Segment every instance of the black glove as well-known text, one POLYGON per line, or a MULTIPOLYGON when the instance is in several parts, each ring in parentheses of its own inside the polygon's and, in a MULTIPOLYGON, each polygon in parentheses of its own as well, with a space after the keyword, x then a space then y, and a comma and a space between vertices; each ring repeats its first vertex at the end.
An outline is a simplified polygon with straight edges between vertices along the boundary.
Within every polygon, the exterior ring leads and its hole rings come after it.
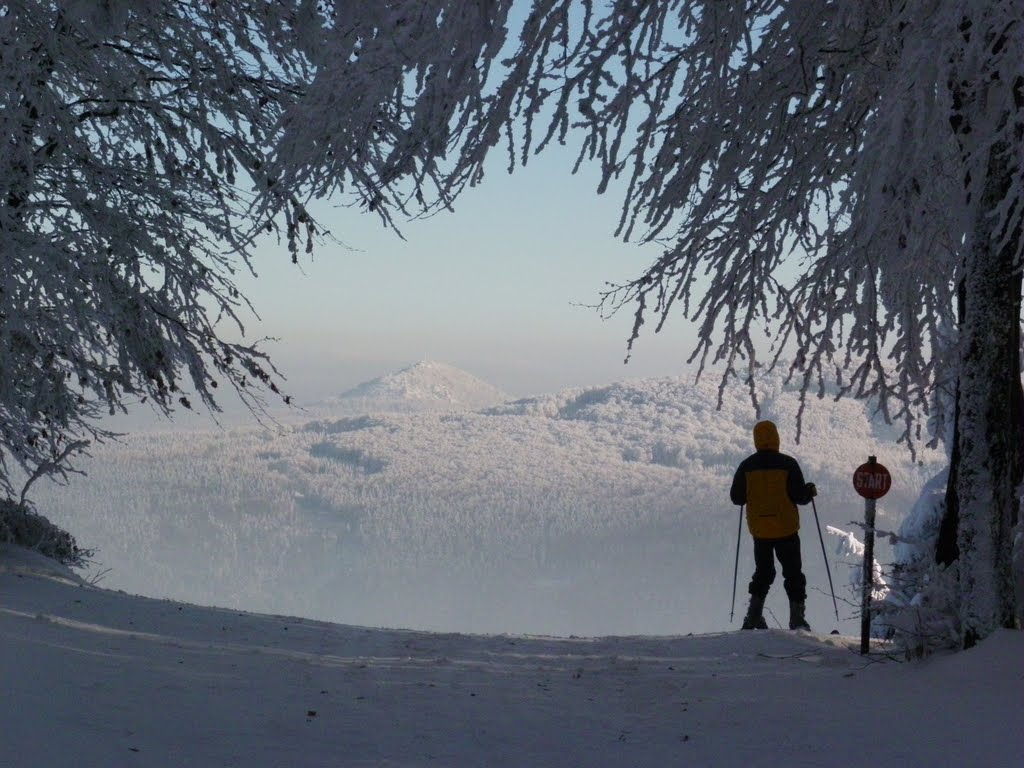
POLYGON ((806 492, 809 498, 813 498, 817 496, 817 491, 815 483, 807 483, 805 487, 806 492))

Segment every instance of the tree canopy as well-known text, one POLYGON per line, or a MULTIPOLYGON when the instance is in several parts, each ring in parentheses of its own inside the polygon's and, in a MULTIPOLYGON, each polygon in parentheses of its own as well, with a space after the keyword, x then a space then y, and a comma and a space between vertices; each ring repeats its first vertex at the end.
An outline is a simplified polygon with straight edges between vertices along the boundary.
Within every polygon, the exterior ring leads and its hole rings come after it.
MULTIPOLYGON (((1019 5, 1012 2, 863 2, 647 0, 598 4, 585 0, 536 0, 525 14, 517 36, 504 37, 511 3, 491 3, 487 20, 448 14, 459 4, 429 3, 410 21, 403 3, 387 4, 400 46, 417 65, 408 92, 395 93, 388 113, 401 116, 377 181, 408 175, 414 186, 410 198, 444 204, 484 176, 484 162, 492 148, 504 146, 513 167, 576 131, 581 141, 579 163, 598 163, 603 191, 618 178, 626 182, 619 233, 624 237, 665 243, 664 255, 638 278, 606 295, 606 307, 632 307, 636 313, 633 342, 648 319, 660 326, 676 312, 696 322, 701 336, 695 358, 727 363, 731 374, 747 377, 765 357, 766 337, 810 383, 837 364, 855 395, 875 397, 907 426, 906 440, 918 439, 913 408, 928 408, 937 391, 952 392, 956 376, 956 293, 980 215, 992 217, 991 229, 1009 241, 1024 217, 1023 182, 1017 173, 990 212, 979 213, 991 158, 1020 169, 1022 35, 1019 5)), ((356 54, 387 59, 388 39, 361 39, 347 30, 325 41, 321 55, 333 63, 319 73, 313 99, 300 105, 277 156, 282 175, 326 194, 340 186, 337 159, 356 152, 331 112, 354 101, 347 67, 356 54)), ((404 207, 381 186, 371 205, 404 207)))
MULTIPOLYGON (((4 266, 0 295, 0 439, 4 448, 2 482, 11 493, 10 460, 30 475, 63 472, 85 438, 99 435, 98 416, 148 399, 160 409, 191 405, 182 377, 201 401, 216 408, 213 389, 221 377, 249 396, 248 381, 269 382, 273 370, 256 347, 221 340, 214 325, 223 317, 239 322, 244 300, 233 286, 233 274, 248 267, 253 231, 272 222, 269 216, 251 218, 250 182, 262 183, 260 146, 265 144, 280 111, 306 73, 306 62, 282 36, 286 11, 256 14, 257 3, 224 4, 215 13, 203 3, 54 3, 29 1, 5 3, 0 12, 0 52, 3 196, 0 202, 0 257, 4 266)), ((285 212, 290 233, 296 216, 285 198, 273 197, 272 209, 285 212)))

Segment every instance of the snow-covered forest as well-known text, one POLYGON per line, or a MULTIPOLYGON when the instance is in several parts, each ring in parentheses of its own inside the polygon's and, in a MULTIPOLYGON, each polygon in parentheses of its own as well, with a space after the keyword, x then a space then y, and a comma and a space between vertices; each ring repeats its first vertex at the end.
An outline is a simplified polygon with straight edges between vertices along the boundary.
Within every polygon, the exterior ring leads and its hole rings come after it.
MULTIPOLYGON (((77 532, 81 545, 98 548, 93 572, 104 571, 103 586, 200 603, 306 616, 348 623, 444 630, 548 633, 566 635, 703 632, 726 629, 739 511, 728 500, 728 487, 737 463, 754 450, 749 431, 754 412, 746 394, 736 391, 716 410, 717 385, 688 377, 632 381, 603 387, 573 390, 473 411, 458 402, 493 398, 493 387, 447 366, 422 364, 314 406, 318 418, 298 421, 279 432, 254 428, 203 433, 170 431, 135 435, 95 450, 84 477, 65 488, 40 490, 39 504, 53 520, 77 532), (363 413, 367 392, 401 393, 402 398, 377 399, 378 413, 363 413)), ((863 521, 863 505, 851 486, 852 470, 882 446, 892 446, 893 431, 856 400, 811 402, 801 443, 783 439, 818 487, 821 526, 863 521)), ((894 531, 923 484, 945 465, 942 454, 925 450, 915 463, 904 449, 891 447, 880 457, 895 476, 893 491, 880 503, 880 528, 894 531)), ((803 512, 804 556, 812 588, 810 619, 820 630, 836 626, 813 515, 809 506, 803 512)), ((766 415, 792 424, 800 394, 776 372, 757 381, 766 415)), ((835 555, 839 540, 826 540, 840 599, 854 599, 844 588, 855 559, 835 555)), ((741 596, 753 566, 745 528, 742 540, 741 596)), ((784 597, 778 588, 769 606, 783 611, 784 597)), ((848 620, 858 609, 845 603, 840 615, 848 620)))

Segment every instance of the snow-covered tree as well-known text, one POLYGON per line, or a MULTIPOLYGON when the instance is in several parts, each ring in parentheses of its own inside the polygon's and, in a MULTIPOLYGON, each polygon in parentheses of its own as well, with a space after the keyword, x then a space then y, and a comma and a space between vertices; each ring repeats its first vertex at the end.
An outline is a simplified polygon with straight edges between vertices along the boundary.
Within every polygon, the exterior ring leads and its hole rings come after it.
MULTIPOLYGON (((785 359, 810 393, 833 367, 845 372, 846 394, 874 398, 905 430, 902 440, 913 447, 930 417, 933 437, 944 436, 956 401, 953 481, 962 640, 967 644, 1014 620, 1010 533, 1018 518, 1022 425, 1019 347, 1024 199, 1024 8, 1018 0, 866 0, 859 2, 804 0, 538 0, 523 4, 518 37, 500 48, 511 2, 439 2, 383 4, 379 19, 417 68, 393 107, 407 110, 383 179, 409 174, 408 199, 450 201, 465 187, 481 181, 490 149, 504 145, 512 167, 552 143, 580 136, 579 162, 599 164, 602 192, 618 180, 626 188, 619 233, 628 238, 665 243, 664 253, 647 271, 604 296, 604 306, 635 311, 632 345, 648 319, 660 326, 675 313, 695 321, 700 336, 694 359, 725 363, 727 377, 747 380, 760 364, 785 359), (502 66, 489 68, 499 48, 502 66)), ((332 122, 350 61, 364 54, 389 63, 387 32, 359 42, 340 24, 319 53, 332 63, 317 74, 318 109, 303 106, 278 154, 280 173, 329 191, 337 173, 321 150, 350 140, 332 122)), ((381 192, 373 204, 403 204, 381 192)))
MULTIPOLYGON (((283 112, 330 67, 310 63, 335 12, 359 37, 390 4, 348 4, 322 8, 305 0, 257 1, 167 0, 13 0, 0 5, 0 260, 0 487, 13 496, 15 468, 31 478, 63 474, 74 468, 73 455, 92 439, 105 435, 96 418, 144 401, 162 411, 201 405, 216 411, 215 386, 227 383, 253 408, 261 408, 268 389, 279 394, 277 373, 258 345, 245 340, 243 321, 251 308, 234 285, 239 270, 251 271, 255 238, 279 236, 295 258, 317 233, 296 193, 267 172, 267 154, 281 136, 283 112)), ((390 67, 375 61, 346 61, 345 84, 362 109, 333 109, 334 130, 352 137, 352 151, 331 161, 333 179, 374 193, 388 185, 375 170, 376 152, 385 153, 393 130, 386 104, 372 101, 379 95, 401 92, 409 65, 392 45, 390 67)))
POLYGON ((275 226, 274 214, 282 210, 291 238, 302 210, 275 196, 270 215, 249 220, 246 184, 269 182, 260 172, 261 154, 282 106, 305 76, 306 63, 286 34, 300 3, 265 4, 215 3, 117 2, 50 2, 17 0, 0 5, 0 129, 4 138, 0 158, 0 282, 0 442, 3 448, 0 482, 11 494, 11 462, 33 477, 64 472, 87 439, 102 434, 95 418, 147 399, 164 411, 191 404, 189 394, 215 409, 217 378, 230 383, 255 404, 260 383, 275 388, 272 366, 255 346, 223 340, 216 321, 227 317, 240 325, 244 302, 231 281, 237 269, 248 269, 254 226, 275 226))

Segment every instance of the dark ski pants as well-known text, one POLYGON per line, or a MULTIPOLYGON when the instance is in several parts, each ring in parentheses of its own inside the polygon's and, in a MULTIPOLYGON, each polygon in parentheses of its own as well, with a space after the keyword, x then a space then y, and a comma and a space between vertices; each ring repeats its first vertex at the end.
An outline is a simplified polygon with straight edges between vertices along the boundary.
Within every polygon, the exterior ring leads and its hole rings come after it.
POLYGON ((774 561, 777 556, 782 567, 784 582, 784 588, 790 600, 804 601, 806 597, 806 579, 802 571, 802 564, 799 535, 795 534, 789 537, 778 539, 754 539, 755 571, 749 585, 749 594, 765 598, 776 576, 774 561))

